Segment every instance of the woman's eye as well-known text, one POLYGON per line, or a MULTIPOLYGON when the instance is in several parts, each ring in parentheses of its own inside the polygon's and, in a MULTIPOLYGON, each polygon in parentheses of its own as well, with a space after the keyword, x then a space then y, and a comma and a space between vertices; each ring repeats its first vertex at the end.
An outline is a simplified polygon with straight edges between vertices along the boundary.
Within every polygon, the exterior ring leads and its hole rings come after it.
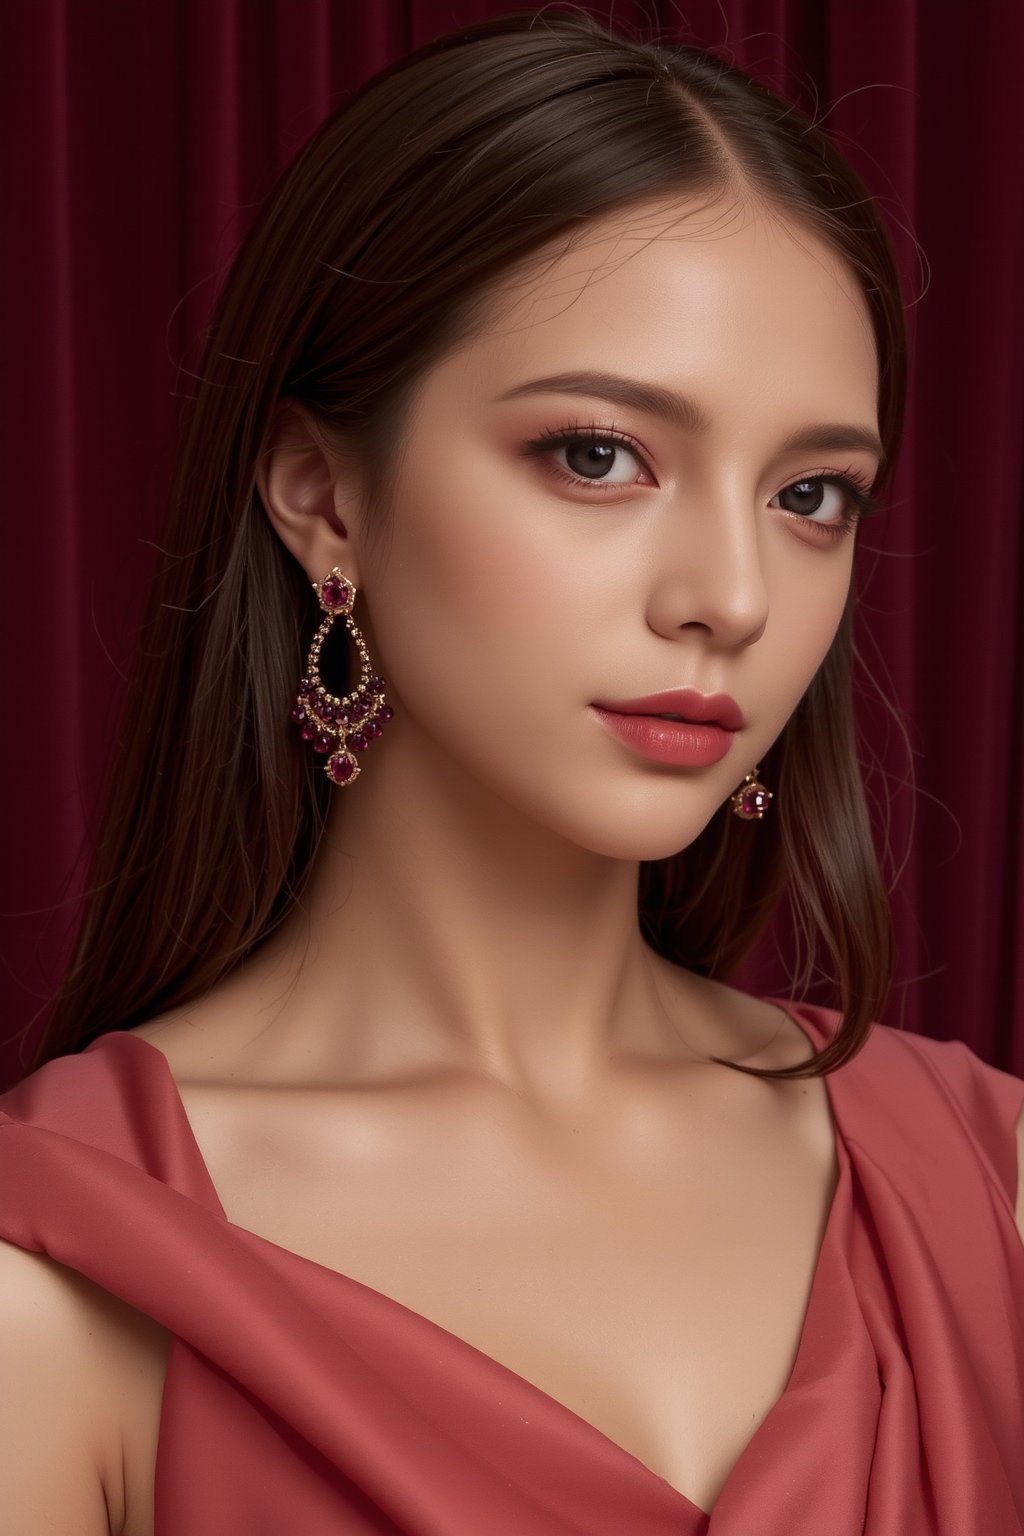
POLYGON ((564 442, 553 451, 556 464, 583 479, 612 484, 625 484, 635 477, 638 461, 636 454, 622 443, 613 439, 580 438, 564 442))
POLYGON ((540 458, 548 471, 570 485, 600 488, 654 483, 639 452, 620 437, 607 431, 589 431, 577 429, 546 433, 522 446, 526 455, 540 458))
POLYGON ((821 477, 814 477, 795 482, 786 487, 772 498, 769 505, 778 505, 784 510, 798 515, 810 521, 829 523, 840 521, 848 509, 849 495, 842 487, 821 477))

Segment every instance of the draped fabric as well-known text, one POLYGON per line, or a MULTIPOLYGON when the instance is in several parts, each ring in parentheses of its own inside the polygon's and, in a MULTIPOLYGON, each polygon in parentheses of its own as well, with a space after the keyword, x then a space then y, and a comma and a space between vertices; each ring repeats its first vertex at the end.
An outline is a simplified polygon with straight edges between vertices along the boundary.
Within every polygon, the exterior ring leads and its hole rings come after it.
MULTIPOLYGON (((0 893, 0 1081, 19 1075, 18 1034, 31 1031, 57 978, 76 913, 83 846, 158 538, 179 402, 189 395, 203 324, 240 236, 277 174, 327 112, 373 70, 450 27, 520 8, 513 0, 68 0, 0 0, 5 251, 4 419, 7 432, 2 653, 9 748, 3 755, 3 872, 0 893)), ((611 0, 582 7, 625 30, 654 26, 666 37, 711 45, 814 111, 842 142, 893 220, 905 273, 916 355, 907 446, 889 510, 862 531, 857 574, 865 683, 858 701, 877 839, 896 886, 899 970, 885 1021, 942 1039, 963 1038, 988 1062, 1024 1074, 1021 522, 1024 201, 1017 191, 1024 136, 1018 104, 1024 9, 984 0, 699 0, 611 0), (881 703, 869 674, 895 703, 895 715, 881 703)), ((779 989, 771 971, 757 990, 779 989)))
MULTIPOLYGON (((444 1536, 465 1531, 487 1536, 788 1536, 801 1531, 851 1536, 1018 1536, 1024 1521, 1024 1256, 1012 1209, 1017 1177, 1013 1126, 1024 1099, 1024 1082, 984 1064, 960 1042, 938 1042, 878 1025, 860 1055, 827 1078, 839 1174, 789 1381, 743 1451, 710 1511, 704 1510, 577 1414, 501 1363, 383 1293, 228 1222, 162 1052, 138 1035, 114 1031, 75 1055, 53 1059, 0 1099, 0 1237, 76 1269, 172 1331, 155 1480, 155 1536, 329 1536, 444 1536)), ((839 1020, 832 1011, 773 997, 820 1048, 839 1020)))

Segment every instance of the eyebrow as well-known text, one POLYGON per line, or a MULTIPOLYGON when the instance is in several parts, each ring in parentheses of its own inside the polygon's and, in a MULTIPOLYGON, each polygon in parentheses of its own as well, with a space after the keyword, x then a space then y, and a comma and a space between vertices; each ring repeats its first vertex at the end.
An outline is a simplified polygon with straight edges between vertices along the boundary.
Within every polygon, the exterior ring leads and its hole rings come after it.
MULTIPOLYGON (((659 386, 616 374, 593 371, 577 371, 546 376, 519 384, 496 398, 500 401, 541 393, 585 394, 656 416, 688 432, 701 433, 711 425, 706 415, 692 399, 659 386)), ((886 456, 880 437, 872 428, 852 424, 824 423, 797 429, 782 443, 782 452, 804 450, 831 451, 863 450, 875 455, 881 468, 886 456)))

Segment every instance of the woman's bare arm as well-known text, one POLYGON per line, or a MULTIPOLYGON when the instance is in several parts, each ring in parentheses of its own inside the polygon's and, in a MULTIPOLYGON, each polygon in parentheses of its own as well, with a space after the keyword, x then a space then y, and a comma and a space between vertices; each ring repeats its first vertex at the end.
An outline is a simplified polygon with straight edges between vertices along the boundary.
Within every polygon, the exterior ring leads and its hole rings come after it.
POLYGON ((51 1259, 0 1241, 0 1500, 6 1536, 121 1536, 125 1519, 121 1420, 110 1365, 120 1352, 111 1334, 116 1328, 110 1297, 82 1276, 51 1259))

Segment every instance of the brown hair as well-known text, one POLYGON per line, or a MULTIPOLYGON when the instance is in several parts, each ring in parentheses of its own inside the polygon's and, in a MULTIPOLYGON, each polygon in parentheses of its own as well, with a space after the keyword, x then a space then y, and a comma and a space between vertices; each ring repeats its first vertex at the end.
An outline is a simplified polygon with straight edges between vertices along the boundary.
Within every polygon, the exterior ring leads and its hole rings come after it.
MULTIPOLYGON (((856 272, 874 327, 880 366, 879 419, 888 473, 897 450, 903 407, 906 349, 898 278, 881 214, 832 141, 791 104, 703 49, 619 37, 583 13, 542 10, 481 22, 438 39, 376 74, 320 126, 277 182, 240 249, 214 312, 174 475, 163 547, 106 779, 76 944, 32 1065, 83 1047, 104 1031, 133 1026, 206 991, 265 939, 296 901, 317 850, 332 787, 287 720, 316 616, 308 579, 274 533, 255 489, 255 472, 280 400, 295 400, 334 442, 354 445, 365 462, 374 535, 384 528, 404 408, 422 374, 471 330, 493 284, 546 242, 579 234, 587 221, 647 199, 731 190, 767 203, 822 237, 856 272)), ((890 988, 893 941, 888 898, 874 850, 856 757, 852 696, 852 595, 829 654, 761 767, 778 792, 772 814, 751 834, 723 805, 683 854, 641 865, 640 926, 656 951, 706 977, 734 975, 785 894, 796 931, 824 945, 841 995, 842 1027, 808 1062, 756 1075, 811 1076, 834 1069, 859 1049, 890 988)))

